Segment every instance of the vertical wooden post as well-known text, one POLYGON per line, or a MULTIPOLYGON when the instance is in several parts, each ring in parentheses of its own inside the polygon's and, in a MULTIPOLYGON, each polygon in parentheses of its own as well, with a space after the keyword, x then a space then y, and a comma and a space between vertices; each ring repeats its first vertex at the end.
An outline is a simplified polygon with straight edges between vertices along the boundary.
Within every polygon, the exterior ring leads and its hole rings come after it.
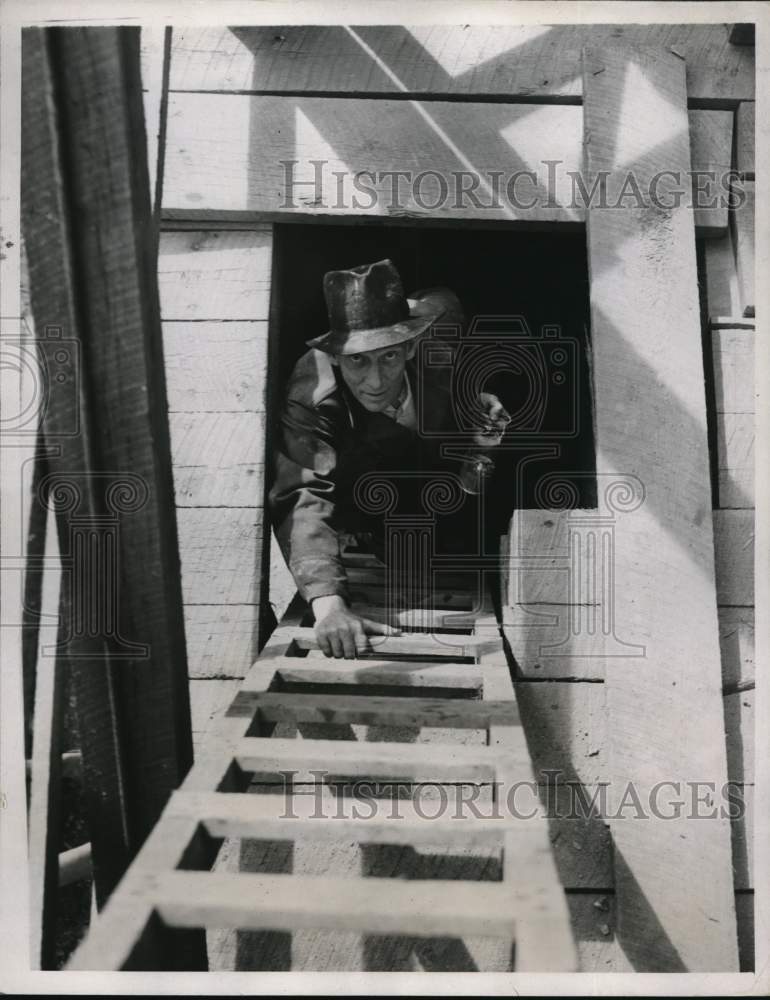
POLYGON ((103 902, 154 825, 172 791, 180 783, 192 761, 191 727, 157 287, 157 238, 151 211, 141 93, 138 28, 65 28, 24 32, 22 207, 29 261, 32 307, 41 355, 48 373, 44 429, 49 451, 50 482, 63 561, 69 561, 64 580, 68 635, 58 654, 69 659, 76 691, 97 896, 103 902), (118 588, 110 600, 104 588, 111 579, 118 588))
POLYGON ((593 203, 587 215, 598 482, 607 502, 620 502, 614 542, 614 622, 621 638, 644 647, 644 656, 606 661, 614 808, 627 804, 613 826, 619 939, 629 961, 639 971, 736 971, 737 955, 729 822, 719 811, 727 775, 716 601, 704 381, 698 299, 693 213, 685 198, 679 207, 660 207, 649 195, 652 178, 661 170, 678 171, 686 184, 690 163, 684 60, 669 51, 616 47, 584 52, 584 123, 588 190, 606 170, 608 207, 593 203), (643 487, 643 503, 623 514, 624 497, 611 495, 614 479, 634 475, 643 487), (644 200, 617 197, 631 173, 644 200), (678 789, 683 805, 679 819, 669 801, 678 789), (634 806, 638 797, 644 816, 634 806))

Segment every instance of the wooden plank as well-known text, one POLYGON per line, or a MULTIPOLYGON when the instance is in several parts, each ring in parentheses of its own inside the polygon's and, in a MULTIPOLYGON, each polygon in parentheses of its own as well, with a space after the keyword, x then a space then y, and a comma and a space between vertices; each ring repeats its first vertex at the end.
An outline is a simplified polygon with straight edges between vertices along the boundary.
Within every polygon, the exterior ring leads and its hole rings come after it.
POLYGON ((714 378, 719 486, 718 498, 720 507, 754 507, 754 352, 755 336, 753 330, 721 328, 712 330, 711 336, 714 378))
POLYGON ((371 604, 353 600, 350 605, 356 613, 364 617, 400 628, 405 627, 413 627, 430 632, 437 631, 466 631, 472 626, 475 615, 482 613, 469 610, 462 611, 420 607, 397 611, 390 611, 379 604, 371 604))
MULTIPOLYGON (((371 636, 370 641, 373 653, 383 655, 395 654, 426 658, 433 656, 439 656, 447 658, 462 656, 477 656, 483 653, 500 651, 502 647, 496 624, 480 635, 467 635, 450 633, 416 634, 392 637, 371 636)), ((310 628, 298 628, 292 631, 297 650, 319 650, 314 630, 310 628)), ((365 662, 365 657, 359 659, 365 662)))
POLYGON ((736 113, 736 168, 743 178, 747 180, 753 180, 755 173, 755 102, 741 102, 738 106, 736 113))
POLYGON ((718 502, 720 508, 752 509, 755 505, 755 419, 753 413, 718 413, 716 414, 717 434, 718 484, 718 502))
POLYGON ((608 745, 608 713, 606 683, 577 682, 573 683, 517 681, 515 685, 517 702, 537 783, 574 782, 590 787, 608 782, 612 747, 608 745))
POLYGON ((193 740, 197 755, 201 754, 209 736, 215 728, 218 720, 226 711, 239 687, 239 680, 230 678, 216 678, 218 679, 190 680, 190 696, 193 740))
MULTIPOLYGON (((589 583, 597 577, 590 575, 587 550, 579 541, 580 521, 592 516, 591 512, 577 510, 519 509, 514 512, 510 523, 505 560, 504 586, 507 593, 506 604, 512 608, 522 605, 596 605, 601 603, 601 593, 589 583)), ((530 615, 526 608, 521 614, 524 619, 530 615)))
POLYGON ((585 893, 581 892, 567 892, 567 898, 578 951, 579 968, 581 972, 610 972, 633 971, 625 961, 617 938, 616 926, 617 922, 616 903, 614 892, 585 893))
POLYGON ((275 217, 300 212, 310 215, 361 214, 421 218, 526 220, 578 222, 583 218, 579 207, 571 208, 572 184, 567 172, 581 169, 581 109, 572 106, 468 104, 460 117, 453 102, 434 102, 423 112, 410 102, 314 98, 253 97, 237 94, 174 94, 170 98, 164 202, 165 217, 192 217, 191 213, 258 213, 275 217), (504 185, 516 171, 534 171, 537 179, 520 179, 508 198, 504 186, 496 198, 491 179, 483 179, 475 197, 460 194, 453 172, 474 170, 486 178, 490 171, 505 169, 504 185), (554 190, 549 192, 545 159, 558 160, 554 190), (408 171, 399 182, 382 171, 408 171), (344 171, 341 197, 334 171, 344 171), (204 138, 197 127, 202 118, 209 124, 204 138), (371 172, 354 187, 353 176, 365 171, 371 172))
MULTIPOLYGON (((251 227, 245 231, 206 231, 162 232, 158 263, 158 277, 162 320, 212 321, 241 320, 251 321, 267 320, 268 315, 272 260, 272 227, 264 225, 251 227)), ((173 169, 172 157, 166 170, 173 169)))
POLYGON ((704 251, 706 278, 706 291, 709 315, 713 321, 714 317, 729 316, 741 316, 742 310, 732 233, 730 227, 721 235, 704 240, 704 251))
MULTIPOLYGON (((172 93, 163 209, 168 219, 233 213, 278 218, 283 214, 373 214, 455 219, 484 219, 576 222, 584 219, 584 203, 573 178, 582 167, 581 108, 561 105, 467 104, 460 116, 454 103, 432 102, 427 110, 408 102, 315 98, 250 97, 242 94, 176 94, 172 93), (463 194, 457 172, 476 172, 474 195, 463 194), (203 117, 216 131, 203 137, 197 126, 203 117), (509 178, 521 171, 533 171, 535 176, 510 182, 509 178), (503 181, 492 181, 490 171, 507 170, 503 181), (259 142, 255 144, 249 136, 258 122, 259 142), (547 160, 557 163, 553 179, 548 173, 547 160), (353 184, 353 175, 369 172, 363 181, 353 184), (406 171, 397 182, 389 171, 406 171)), ((689 113, 694 169, 721 174, 731 166, 732 113, 700 110, 689 113)), ((727 207, 696 208, 696 224, 705 231, 719 231, 727 227, 727 207)), ((470 176, 461 184, 468 190, 470 176)))
POLYGON ((247 508, 178 508, 177 513, 184 604, 257 604, 259 581, 256 577, 262 525, 262 510, 257 507, 247 508))
POLYGON ((265 414, 253 413, 173 413, 169 414, 176 507, 255 507, 262 505, 264 490, 265 414))
POLYGON ((712 350, 717 413, 734 413, 753 414, 755 409, 754 367, 755 339, 753 331, 737 329, 721 329, 712 331, 712 350))
POLYGON ((724 695, 724 709, 727 744, 727 756, 729 780, 738 783, 753 783, 755 772, 755 720, 755 690, 747 690, 724 695))
POLYGON ((192 27, 175 30, 170 87, 175 90, 276 91, 378 93, 397 92, 464 95, 497 94, 509 100, 525 97, 558 100, 578 100, 583 93, 580 56, 582 46, 628 42, 676 49, 686 64, 688 98, 712 105, 754 97, 754 60, 751 51, 728 45, 729 24, 611 24, 531 26, 513 25, 431 25, 411 26, 357 26, 354 33, 343 26, 299 26, 230 28, 192 27))
MULTIPOLYGON (((363 744, 348 740, 312 739, 312 765, 314 769, 351 777, 380 778, 396 778, 410 782, 492 780, 499 765, 505 764, 505 756, 484 746, 474 746, 433 744, 422 746, 395 742, 391 743, 363 744)), ((240 766, 246 770, 269 774, 280 774, 286 771, 297 771, 296 781, 313 780, 302 776, 308 769, 308 749, 303 740, 253 737, 239 741, 234 751, 240 766)))
MULTIPOLYGON (((30 266, 31 298, 37 329, 59 327, 70 348, 70 365, 74 365, 73 340, 81 344, 90 378, 70 368, 71 381, 59 389, 61 404, 47 407, 46 437, 61 448, 48 467, 79 495, 78 517, 112 513, 119 525, 114 558, 120 563, 120 606, 103 606, 100 636, 79 636, 76 617, 69 618, 74 634, 67 650, 75 680, 98 900, 104 899, 157 819, 171 789, 178 784, 192 760, 183 626, 156 277, 156 235, 150 211, 142 112, 138 30, 109 29, 93 34, 79 28, 47 34, 45 45, 39 31, 25 32, 25 93, 27 97, 22 198, 30 266), (72 69, 53 87, 51 62, 72 69), (65 439, 61 432, 79 418, 84 433, 65 439), (67 155, 56 145, 66 119, 67 155), (98 470, 125 470, 129 475, 95 476, 98 470)), ((97 593, 105 603, 117 598, 81 568, 68 583, 68 600, 97 593)), ((60 543, 64 554, 76 525, 64 509, 59 516, 60 543)), ((56 367, 56 343, 43 347, 56 367)))
POLYGON ((740 964, 740 972, 755 972, 755 931, 754 908, 754 891, 747 892, 736 892, 735 900, 738 928, 738 933, 740 964))
MULTIPOLYGON (((57 637, 47 635, 48 629, 40 629, 38 644, 33 722, 32 756, 30 772, 28 829, 29 853, 30 959, 32 969, 54 969, 57 926, 59 846, 62 817, 61 812, 62 747, 65 688, 65 661, 50 650, 57 637)), ((40 614, 58 615, 61 577, 54 511, 49 509, 43 526, 46 565, 43 574, 40 614)))
POLYGON ((754 279, 755 261, 754 235, 755 225, 755 181, 741 182, 744 197, 731 214, 731 218, 736 256, 736 263, 743 316, 755 316, 755 283, 754 279))
POLYGON ((379 934, 412 934, 428 936, 473 934, 513 939, 516 918, 521 920, 531 902, 524 894, 518 900, 508 886, 457 882, 378 880, 376 894, 365 879, 304 878, 270 875, 188 872, 167 872, 153 879, 158 911, 162 919, 173 926, 190 927, 207 926, 286 930, 320 928, 362 931, 379 934))
MULTIPOLYGON (((267 321, 182 322, 166 321, 163 325, 163 340, 169 410, 180 412, 265 412, 265 382, 267 339, 267 321)), ((179 290, 174 292, 169 281, 168 294, 176 297, 177 309, 187 308, 179 305, 179 290)))
MULTIPOLYGON (((313 839, 336 841, 353 840, 360 844, 371 843, 420 845, 458 848, 501 847, 506 829, 510 828, 510 823, 495 817, 474 816, 468 812, 463 815, 429 816, 408 800, 399 803, 398 814, 390 802, 373 800, 362 810, 351 800, 338 804, 329 802, 331 809, 327 814, 315 795, 293 795, 288 799, 275 795, 206 793, 188 794, 178 793, 171 808, 172 814, 199 818, 212 838, 239 837, 280 840, 313 839), (335 815, 332 822, 321 822, 323 815, 335 815)), ((524 864, 530 841, 522 829, 520 837, 520 862, 524 864)))
POLYGON ((728 206, 721 181, 732 168, 733 128, 733 113, 729 111, 707 110, 690 110, 688 114, 692 168, 694 185, 695 224, 701 234, 725 232, 728 225, 728 206), (703 176, 699 181, 696 174, 703 170, 703 176), (714 198, 715 190, 720 193, 714 198), (718 202, 712 207, 712 201, 718 202))
POLYGON ((197 820, 164 815, 144 843, 134 863, 70 960, 66 968, 73 971, 120 970, 144 971, 149 970, 206 971, 205 936, 196 932, 179 933, 164 927, 153 920, 154 908, 151 892, 154 882, 153 872, 172 869, 186 864, 203 865, 212 861, 210 846, 197 835, 197 820))
POLYGON ((728 691, 753 685, 755 678, 754 653, 754 608, 719 607, 718 609, 723 685, 728 691))
POLYGON ((187 605, 184 610, 189 674, 191 678, 243 678, 256 657, 258 607, 254 605, 225 605, 187 605))
POLYGON ((717 593, 717 600, 720 605, 748 607, 754 605, 754 510, 714 510, 713 515, 714 543, 717 593))
POLYGON ((159 155, 162 145, 159 140, 164 129, 165 105, 167 98, 167 81, 164 81, 164 60, 166 36, 166 29, 162 27, 150 27, 146 26, 140 27, 140 58, 143 102, 147 149, 147 156, 150 190, 150 202, 155 207, 156 197, 157 177, 162 176, 163 160, 159 155))
POLYGON ((564 605, 541 603, 530 603, 503 607, 504 632, 516 664, 516 677, 537 680, 603 680, 605 676, 606 658, 611 652, 607 640, 601 629, 601 609, 594 606, 564 605))
MULTIPOLYGON (((728 775, 722 733, 721 677, 713 572, 713 541, 707 514, 711 508, 703 370, 692 361, 702 356, 692 215, 684 205, 666 212, 624 208, 606 212, 595 205, 588 212, 588 233, 597 475, 637 477, 645 488, 644 503, 617 518, 613 545, 615 626, 624 639, 643 648, 644 658, 613 659, 606 675, 615 808, 628 780, 643 797, 653 785, 676 774, 697 773, 721 786, 728 775)), ((647 816, 613 823, 621 945, 636 971, 728 971, 738 967, 728 821, 665 820, 647 816)), ((691 161, 688 143, 684 60, 666 51, 615 46, 585 50, 583 75, 587 175, 590 184, 601 170, 610 170, 610 189, 631 169, 642 187, 660 169, 688 171, 691 161)))
POLYGON ((263 693, 241 692, 227 711, 229 715, 257 716, 269 722, 284 722, 289 721, 344 725, 355 723, 362 725, 432 727, 471 729, 485 729, 494 724, 517 725, 519 717, 515 702, 495 702, 438 698, 392 697, 345 695, 304 694, 277 692, 263 693))
POLYGON ((732 822, 733 873, 736 890, 754 889, 754 844, 755 786, 750 784, 731 786, 730 792, 736 815, 732 822))
POLYGON ((395 686, 401 688, 438 687, 480 695, 484 681, 482 673, 465 664, 447 665, 429 661, 402 662, 386 660, 368 661, 327 659, 321 662, 304 658, 287 658, 277 666, 276 673, 284 690, 294 685, 320 684, 377 685, 395 686))

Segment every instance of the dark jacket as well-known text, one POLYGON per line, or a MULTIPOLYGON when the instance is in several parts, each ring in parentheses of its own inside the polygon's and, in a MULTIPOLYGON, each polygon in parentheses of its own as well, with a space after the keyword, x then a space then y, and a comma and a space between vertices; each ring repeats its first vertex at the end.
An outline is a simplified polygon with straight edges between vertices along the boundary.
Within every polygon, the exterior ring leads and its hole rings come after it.
MULTIPOLYGON (((308 601, 321 596, 336 594, 348 599, 346 577, 340 556, 339 533, 368 532, 383 536, 383 515, 370 512, 354 495, 355 484, 367 473, 378 472, 390 477, 398 495, 397 507, 388 513, 419 513, 419 487, 425 483, 425 474, 434 469, 457 471, 458 461, 442 459, 439 448, 455 425, 449 387, 449 366, 426 369, 420 377, 416 360, 407 361, 406 373, 413 393, 418 424, 416 432, 402 426, 384 414, 369 412, 357 402, 327 354, 313 349, 299 359, 286 388, 286 396, 274 458, 273 480, 268 499, 277 539, 302 596, 308 601)), ((444 347, 433 342, 431 350, 444 347)))

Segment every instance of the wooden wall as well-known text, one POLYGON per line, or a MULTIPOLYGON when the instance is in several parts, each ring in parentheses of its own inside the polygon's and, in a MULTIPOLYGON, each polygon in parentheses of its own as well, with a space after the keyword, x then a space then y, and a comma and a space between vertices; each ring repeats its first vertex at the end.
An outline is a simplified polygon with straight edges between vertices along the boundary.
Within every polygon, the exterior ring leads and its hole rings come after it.
MULTIPOLYGON (((498 164, 502 153, 526 165, 547 136, 555 137, 555 156, 570 154, 576 167, 581 163, 582 106, 581 47, 619 39, 664 46, 685 58, 693 166, 728 166, 734 145, 744 178, 753 177, 747 129, 754 95, 753 49, 728 44, 729 25, 582 28, 308 27, 173 30, 165 71, 156 69, 164 48, 157 39, 146 47, 149 113, 160 144, 163 231, 160 256, 161 301, 194 721, 199 736, 243 674, 256 648, 261 559, 259 552, 264 463, 265 367, 271 275, 270 222, 282 217, 274 161, 292 155, 300 139, 303 158, 327 157, 331 168, 371 166, 373 147, 385 158, 376 166, 399 168, 421 148, 448 169, 498 164), (454 101, 480 99, 471 114, 459 115, 454 101), (429 124, 406 101, 408 97, 422 97, 429 124)), ((714 380, 710 407, 718 469, 714 522, 729 770, 750 805, 752 797, 753 589, 751 584, 753 404, 748 398, 753 332, 744 314, 750 311, 750 210, 698 216, 705 252, 714 380)), ((558 769, 593 795, 607 778, 609 754, 605 680, 586 660, 562 658, 549 663, 521 648, 518 631, 520 677, 517 694, 529 723, 528 740, 546 793, 547 769, 558 769)), ((627 963, 616 939, 612 844, 602 820, 554 820, 551 837, 572 913, 584 970, 622 971, 627 963)), ((734 822, 735 887, 743 967, 751 967, 752 890, 749 821, 734 822)), ((529 531, 557 537, 559 523, 534 511, 529 531)), ((580 223, 582 216, 559 206, 535 221, 580 223)), ((295 210, 306 218, 330 215, 309 198, 295 210)), ((510 597, 506 617, 509 636, 516 630, 517 601, 510 597)), ((403 214, 416 218, 427 214, 411 203, 403 214)))
POLYGON ((741 102, 736 111, 735 165, 748 195, 744 204, 731 213, 729 229, 724 235, 705 241, 705 321, 707 325, 707 378, 713 392, 711 408, 714 476, 714 529, 716 552, 717 595, 722 653, 724 710, 727 735, 729 781, 736 783, 745 806, 745 817, 733 823, 733 861, 742 966, 750 968, 753 962, 753 889, 754 717, 754 519, 755 515, 754 470, 755 331, 754 326, 754 102, 741 102))

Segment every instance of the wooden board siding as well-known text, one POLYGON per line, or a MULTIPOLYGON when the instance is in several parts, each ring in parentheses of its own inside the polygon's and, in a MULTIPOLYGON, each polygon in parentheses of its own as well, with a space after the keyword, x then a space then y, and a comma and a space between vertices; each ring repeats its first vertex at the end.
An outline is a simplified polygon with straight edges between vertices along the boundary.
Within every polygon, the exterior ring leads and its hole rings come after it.
POLYGON ((343 27, 303 26, 175 29, 170 84, 172 90, 392 93, 402 90, 418 94, 489 95, 558 101, 579 100, 583 93, 580 58, 582 46, 621 43, 639 43, 674 50, 686 61, 687 98, 714 106, 729 106, 754 97, 754 64, 752 50, 728 44, 730 26, 725 24, 653 25, 604 25, 531 26, 485 25, 355 26, 352 32, 343 27))
MULTIPOLYGON (((584 198, 572 176, 582 170, 582 108, 562 105, 482 104, 437 101, 419 105, 413 102, 316 97, 252 96, 242 94, 176 93, 170 94, 163 209, 166 218, 293 215, 324 216, 366 215, 416 218, 575 223, 585 219, 584 198), (356 186, 352 176, 360 172, 371 172, 356 186), (394 182, 392 171, 410 174, 394 182), (548 161, 556 163, 552 181, 548 161), (521 174, 509 190, 509 178, 521 174), (502 179, 493 180, 493 172, 502 172, 502 179), (335 171, 343 174, 342 187, 335 171)), ((713 171, 718 179, 730 167, 734 116, 729 111, 697 110, 689 112, 693 170, 713 171)), ((697 226, 712 233, 727 229, 727 205, 695 209, 697 226)))
MULTIPOLYGON (((594 207, 589 211, 588 230, 597 475, 636 475, 646 491, 643 503, 619 524, 614 537, 615 621, 630 641, 644 647, 644 659, 612 659, 607 666, 608 712, 616 790, 631 780, 642 797, 656 782, 696 773, 723 786, 727 778, 725 746, 713 736, 723 731, 718 627, 714 597, 714 562, 703 371, 692 361, 702 356, 692 218, 683 210, 641 213, 634 209, 604 210, 594 207)), ((651 819, 613 823, 616 888, 624 951, 636 969, 726 971, 738 969, 729 821, 651 819)), ((677 55, 659 50, 610 47, 587 49, 583 68, 588 181, 601 169, 617 172, 633 168, 641 185, 658 169, 689 169, 684 62, 677 55), (635 89, 623 84, 630 76, 639 82, 635 89)))
MULTIPOLYGON (((242 231, 163 232, 161 239, 159 274, 173 464, 189 666, 191 677, 242 677, 256 651, 261 579, 262 508, 264 496, 265 403, 268 315, 272 259, 272 230, 268 225, 242 231)), ((206 689, 192 685, 193 699, 206 689)), ((202 711, 193 701, 193 713, 202 711)))

